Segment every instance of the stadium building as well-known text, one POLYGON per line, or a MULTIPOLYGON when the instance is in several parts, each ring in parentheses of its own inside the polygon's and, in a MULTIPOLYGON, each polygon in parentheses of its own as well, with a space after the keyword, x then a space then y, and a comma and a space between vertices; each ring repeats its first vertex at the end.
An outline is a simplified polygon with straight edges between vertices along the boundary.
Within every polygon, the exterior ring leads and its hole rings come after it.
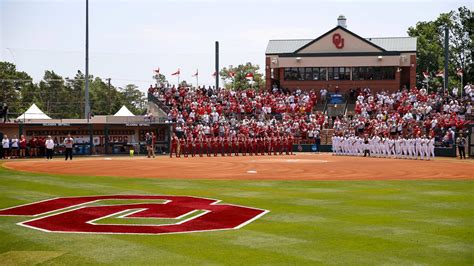
POLYGON ((294 39, 270 40, 266 50, 266 85, 268 90, 274 86, 291 89, 317 89, 326 88, 330 93, 338 90, 342 92, 352 89, 369 87, 373 90, 384 89, 395 91, 405 87, 410 88, 416 86, 416 59, 417 39, 413 37, 398 37, 364 38, 347 29, 345 16, 339 16, 337 26, 315 39, 294 39))

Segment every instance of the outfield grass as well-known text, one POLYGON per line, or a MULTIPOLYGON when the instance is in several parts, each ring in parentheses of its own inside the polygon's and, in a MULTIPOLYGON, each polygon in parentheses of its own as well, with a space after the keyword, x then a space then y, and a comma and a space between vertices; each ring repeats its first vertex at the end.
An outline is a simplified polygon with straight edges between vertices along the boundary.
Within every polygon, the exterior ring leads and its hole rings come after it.
POLYGON ((270 210, 268 214, 239 230, 153 236, 133 235, 99 235, 47 233, 15 225, 29 217, 0 217, 0 264, 99 264, 160 264, 164 265, 181 264, 259 264, 340 264, 363 265, 387 264, 400 265, 424 264, 447 265, 472 265, 474 261, 474 182, 469 180, 411 181, 244 181, 133 179, 109 177, 81 177, 23 173, 0 169, 0 209, 60 196, 128 194, 187 195, 219 199, 226 203, 237 204, 270 210))

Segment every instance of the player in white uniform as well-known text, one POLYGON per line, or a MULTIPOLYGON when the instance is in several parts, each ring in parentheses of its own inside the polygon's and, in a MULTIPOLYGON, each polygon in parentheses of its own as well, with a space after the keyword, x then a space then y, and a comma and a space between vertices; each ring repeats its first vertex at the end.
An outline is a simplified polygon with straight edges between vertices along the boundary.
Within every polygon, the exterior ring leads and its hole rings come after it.
POLYGON ((417 161, 417 159, 422 157, 422 139, 420 137, 416 137, 418 138, 415 138, 415 155, 414 159, 416 159, 417 161))
MULTIPOLYGON (((435 155, 434 151, 435 149, 434 142, 434 138, 430 138, 428 142, 428 151, 432 158, 434 159, 435 155)), ((428 159, 429 161, 429 158, 428 159)))
POLYGON ((387 137, 385 138, 384 139, 384 143, 385 145, 384 150, 385 154, 385 158, 389 158, 391 155, 391 151, 390 144, 391 140, 387 137))
POLYGON ((389 141, 389 150, 390 150, 389 154, 391 158, 396 158, 397 154, 396 153, 396 146, 395 148, 396 140, 394 138, 390 138, 389 141))
POLYGON ((408 138, 404 138, 402 142, 403 152, 403 157, 404 159, 408 159, 409 157, 409 140, 408 138))
POLYGON ((423 136, 421 139, 421 159, 424 160, 429 158, 428 152, 428 148, 427 143, 428 145, 428 141, 426 137, 427 136, 423 136))

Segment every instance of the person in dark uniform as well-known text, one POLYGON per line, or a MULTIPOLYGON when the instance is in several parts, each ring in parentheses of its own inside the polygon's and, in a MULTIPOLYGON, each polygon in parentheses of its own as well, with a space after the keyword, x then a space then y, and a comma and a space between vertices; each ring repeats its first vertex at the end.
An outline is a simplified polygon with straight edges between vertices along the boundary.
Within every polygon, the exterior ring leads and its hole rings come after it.
POLYGON ((68 136, 64 139, 65 151, 65 158, 66 162, 68 158, 69 157, 71 161, 72 160, 72 156, 73 150, 74 140, 69 133, 68 136))
POLYGON ((461 132, 456 140, 456 145, 457 143, 460 159, 466 159, 465 148, 467 141, 465 137, 464 137, 462 133, 461 132))
POLYGON ((370 158, 369 142, 367 135, 364 139, 364 157, 365 157, 369 156, 370 158))

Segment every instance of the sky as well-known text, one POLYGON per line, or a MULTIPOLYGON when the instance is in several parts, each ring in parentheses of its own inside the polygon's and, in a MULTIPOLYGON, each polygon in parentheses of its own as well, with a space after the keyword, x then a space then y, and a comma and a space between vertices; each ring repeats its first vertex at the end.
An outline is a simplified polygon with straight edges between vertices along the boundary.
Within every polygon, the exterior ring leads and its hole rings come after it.
MULTIPOLYGON (((90 27, 89 40, 90 74, 104 78, 111 78, 112 85, 121 86, 132 83, 144 91, 153 83, 153 70, 159 68, 172 84, 177 82, 177 77, 169 75, 179 68, 181 72, 180 79, 195 83, 196 79, 192 75, 199 69, 199 85, 214 85, 214 42, 220 41, 220 67, 251 62, 264 68, 265 50, 269 39, 316 38, 337 25, 337 17, 342 14, 346 16, 348 29, 363 37, 398 37, 407 36, 407 29, 420 21, 434 20, 440 14, 465 6, 474 10, 474 1, 423 0, 419 1, 401 0, 397 1, 371 0, 360 1, 338 0, 326 1, 308 0, 264 1, 238 0, 182 0, 178 1, 164 0, 89 0, 89 21, 90 27)), ((85 73, 85 0, 0 0, 0 60, 15 63, 18 70, 28 72, 37 83, 47 70, 52 70, 64 77, 74 77, 78 69, 85 73)))

